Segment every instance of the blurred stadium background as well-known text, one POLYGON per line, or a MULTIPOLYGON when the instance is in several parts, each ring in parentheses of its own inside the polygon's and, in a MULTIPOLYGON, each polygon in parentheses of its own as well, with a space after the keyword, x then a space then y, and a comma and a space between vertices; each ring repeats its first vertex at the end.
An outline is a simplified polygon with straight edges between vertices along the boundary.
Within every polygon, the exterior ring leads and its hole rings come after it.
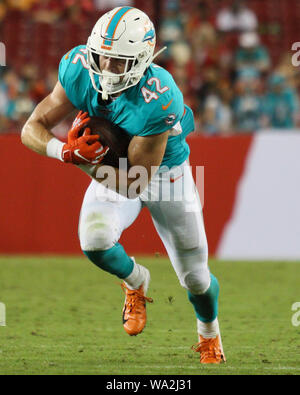
MULTIPOLYGON (((21 145, 19 137, 22 126, 38 102, 50 92, 57 79, 57 69, 61 57, 73 47, 85 43, 96 20, 107 10, 120 5, 133 5, 148 13, 155 23, 158 36, 158 48, 167 45, 169 49, 157 61, 172 73, 184 95, 185 101, 194 111, 197 128, 189 140, 192 149, 191 164, 205 167, 204 213, 211 254, 218 258, 239 259, 300 259, 299 170, 300 123, 299 102, 300 76, 299 67, 292 66, 292 44, 300 39, 300 2, 296 0, 135 0, 0 0, 0 40, 6 46, 6 67, 0 67, 0 154, 2 159, 0 204, 3 210, 0 228, 0 252, 4 254, 40 253, 69 254, 80 253, 76 230, 81 201, 89 179, 77 170, 36 155, 21 145)), ((165 253, 159 238, 154 236, 150 218, 144 213, 121 240, 129 252, 142 254, 165 253), (136 234, 141 237, 136 243, 136 234)), ((54 131, 61 140, 65 138, 71 120, 67 120, 54 131)))
MULTIPOLYGON (((292 66, 292 44, 300 40, 300 0, 29 0, 0 0, 0 40, 6 47, 6 66, 0 67, 0 208, 0 301, 6 305, 7 327, 0 329, 0 374, 194 374, 300 374, 298 321, 292 324, 292 307, 299 298, 300 224, 300 118, 298 105, 300 84, 299 67, 292 66), (124 234, 121 241, 129 254, 133 254, 151 270, 152 281, 150 291, 155 303, 149 307, 147 327, 143 336, 128 337, 121 325, 123 294, 112 276, 89 264, 80 251, 77 228, 80 206, 90 179, 76 168, 35 154, 21 144, 20 135, 23 124, 38 102, 43 99, 56 83, 59 60, 73 47, 85 43, 96 20, 107 10, 120 5, 133 5, 145 11, 155 22, 159 46, 168 45, 168 50, 157 61, 172 73, 184 94, 186 103, 194 109, 197 130, 189 138, 193 171, 196 176, 196 166, 204 166, 204 192, 200 189, 211 258, 208 264, 221 283, 220 314, 223 341, 228 362, 221 367, 199 365, 198 355, 191 353, 190 346, 196 341, 195 320, 184 290, 180 286, 146 210, 124 234)), ((55 129, 55 134, 63 140, 71 123, 70 118, 55 129)))

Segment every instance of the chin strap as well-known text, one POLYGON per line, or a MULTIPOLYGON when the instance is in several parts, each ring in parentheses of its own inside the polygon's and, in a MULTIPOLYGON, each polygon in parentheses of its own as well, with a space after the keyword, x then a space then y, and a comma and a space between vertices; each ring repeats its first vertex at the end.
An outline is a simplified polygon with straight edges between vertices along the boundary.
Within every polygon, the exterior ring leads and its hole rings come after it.
POLYGON ((103 87, 102 98, 103 100, 107 100, 108 98, 108 94, 106 85, 108 81, 110 84, 116 84, 120 83, 120 77, 117 75, 111 72, 104 70, 103 71, 103 76, 102 89, 103 87))
POLYGON ((106 90, 103 90, 102 93, 102 100, 108 100, 108 94, 106 90))

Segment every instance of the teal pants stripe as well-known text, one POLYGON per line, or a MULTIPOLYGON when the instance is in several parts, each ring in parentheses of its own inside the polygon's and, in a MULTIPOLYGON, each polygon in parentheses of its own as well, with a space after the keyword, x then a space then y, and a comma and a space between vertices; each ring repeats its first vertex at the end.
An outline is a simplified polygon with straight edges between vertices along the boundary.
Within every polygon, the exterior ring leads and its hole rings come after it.
POLYGON ((218 280, 211 273, 211 283, 209 288, 204 294, 200 295, 193 295, 188 290, 188 297, 190 301, 193 305, 197 318, 201 321, 205 323, 212 322, 217 318, 218 312, 219 285, 218 280))
POLYGON ((102 251, 82 251, 88 258, 91 261, 97 266, 103 270, 117 276, 121 279, 125 279, 131 274, 133 270, 134 264, 133 260, 127 255, 124 249, 121 244, 118 243, 110 249, 102 251))

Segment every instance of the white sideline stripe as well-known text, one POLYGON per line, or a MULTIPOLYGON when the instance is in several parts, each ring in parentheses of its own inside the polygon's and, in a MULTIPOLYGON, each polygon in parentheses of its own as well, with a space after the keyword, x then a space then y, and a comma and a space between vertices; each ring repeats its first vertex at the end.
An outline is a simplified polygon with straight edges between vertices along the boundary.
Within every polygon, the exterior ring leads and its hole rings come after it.
MULTIPOLYGON (((111 346, 103 345, 100 344, 96 345, 76 345, 69 343, 71 344, 58 345, 54 345, 48 346, 44 345, 36 346, 31 346, 32 349, 46 349, 49 351, 57 349, 57 348, 62 349, 68 349, 72 348, 79 349, 83 348, 85 350, 90 349, 94 349, 97 351, 101 352, 102 349, 111 349, 111 346)), ((191 345, 183 346, 169 346, 165 347, 161 346, 154 347, 156 346, 146 346, 140 345, 135 347, 138 349, 146 349, 165 350, 174 349, 183 350, 187 350, 191 349, 191 345)), ((128 347, 126 346, 118 348, 114 348, 120 352, 122 350, 127 352, 128 348, 132 348, 134 347, 129 345, 128 347)), ((25 348, 25 344, 21 346, 25 348)), ((11 349, 7 346, 7 350, 11 349)), ((237 348, 242 349, 242 346, 237 348)))
MULTIPOLYGON (((46 345, 34 346, 30 347, 33 349, 42 349, 47 350, 50 354, 51 350, 55 351, 57 349, 68 349, 72 348, 76 350, 82 349, 85 350, 96 350, 93 352, 97 352, 101 353, 102 350, 111 349, 111 346, 103 345, 75 345, 72 343, 68 344, 47 346, 46 345)), ((186 346, 146 346, 142 345, 136 346, 138 351, 141 349, 162 350, 166 351, 171 350, 184 350, 190 353, 188 355, 193 355, 190 344, 186 346)), ((230 347, 231 351, 236 349, 241 350, 250 350, 254 352, 259 351, 250 346, 238 346, 234 347, 230 347)), ((117 348, 115 349, 119 351, 127 352, 129 348, 132 350, 133 346, 126 346, 117 348)), ((300 353, 296 350, 291 352, 289 345, 285 347, 281 347, 279 348, 289 350, 290 355, 296 354, 297 355, 300 353)), ((274 358, 272 355, 270 363, 280 362, 281 358, 274 358)), ((6 356, 6 359, 15 359, 12 357, 6 356)), ((7 351, 9 351, 11 347, 7 347, 7 351)), ((300 371, 300 366, 299 368, 294 368, 300 371)), ((22 345, 20 346, 24 347, 27 345, 22 345)))
MULTIPOLYGON (((215 365, 202 365, 196 360, 194 365, 188 365, 190 366, 182 365, 130 365, 130 369, 143 370, 159 370, 163 372, 163 370, 180 369, 189 370, 198 370, 200 373, 206 370, 217 369, 220 371, 221 368, 223 373, 225 373, 225 370, 240 371, 238 370, 257 371, 289 371, 300 372, 300 368, 287 366, 275 366, 271 367, 261 366, 256 367, 248 366, 230 366, 229 361, 225 364, 215 365)), ((54 360, 49 359, 49 364, 50 362, 54 363, 55 367, 60 367, 63 362, 71 363, 68 359, 60 360, 54 360)), ((107 367, 104 365, 94 365, 93 371, 97 371, 97 369, 102 369, 107 367)), ((82 370, 68 366, 69 369, 66 369, 66 371, 71 370, 69 371, 76 372, 74 371, 81 372, 82 370)), ((40 360, 40 358, 32 358, 27 362, 35 360, 40 360)), ((15 358, 7 358, 6 356, 6 360, 15 360, 15 358)), ((121 373, 119 369, 120 374, 121 373)))
MULTIPOLYGON (((256 367, 240 367, 228 366, 228 363, 219 365, 215 366, 211 366, 214 368, 218 368, 220 367, 225 370, 231 369, 229 370, 247 370, 251 371, 252 370, 256 371, 263 370, 268 370, 272 371, 285 370, 300 371, 300 368, 290 367, 266 367, 262 366, 256 367)), ((159 370, 168 369, 184 369, 201 370, 203 366, 203 365, 198 364, 200 365, 194 366, 189 366, 179 365, 167 366, 163 365, 159 366, 158 365, 152 366, 147 365, 143 366, 130 366, 130 368, 135 369, 161 369, 159 370)), ((101 365, 98 366, 101 367, 101 365)))

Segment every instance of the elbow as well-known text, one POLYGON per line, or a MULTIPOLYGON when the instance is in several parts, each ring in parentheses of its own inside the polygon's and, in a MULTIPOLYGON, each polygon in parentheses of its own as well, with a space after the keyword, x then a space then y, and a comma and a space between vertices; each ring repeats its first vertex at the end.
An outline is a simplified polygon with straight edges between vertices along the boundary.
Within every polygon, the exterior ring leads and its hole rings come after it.
POLYGON ((22 144, 26 146, 27 148, 29 145, 29 132, 28 134, 27 122, 22 129, 21 134, 21 140, 22 144))
POLYGON ((26 145, 26 137, 27 139, 26 134, 26 130, 25 132, 24 127, 21 132, 21 141, 23 145, 26 145))

